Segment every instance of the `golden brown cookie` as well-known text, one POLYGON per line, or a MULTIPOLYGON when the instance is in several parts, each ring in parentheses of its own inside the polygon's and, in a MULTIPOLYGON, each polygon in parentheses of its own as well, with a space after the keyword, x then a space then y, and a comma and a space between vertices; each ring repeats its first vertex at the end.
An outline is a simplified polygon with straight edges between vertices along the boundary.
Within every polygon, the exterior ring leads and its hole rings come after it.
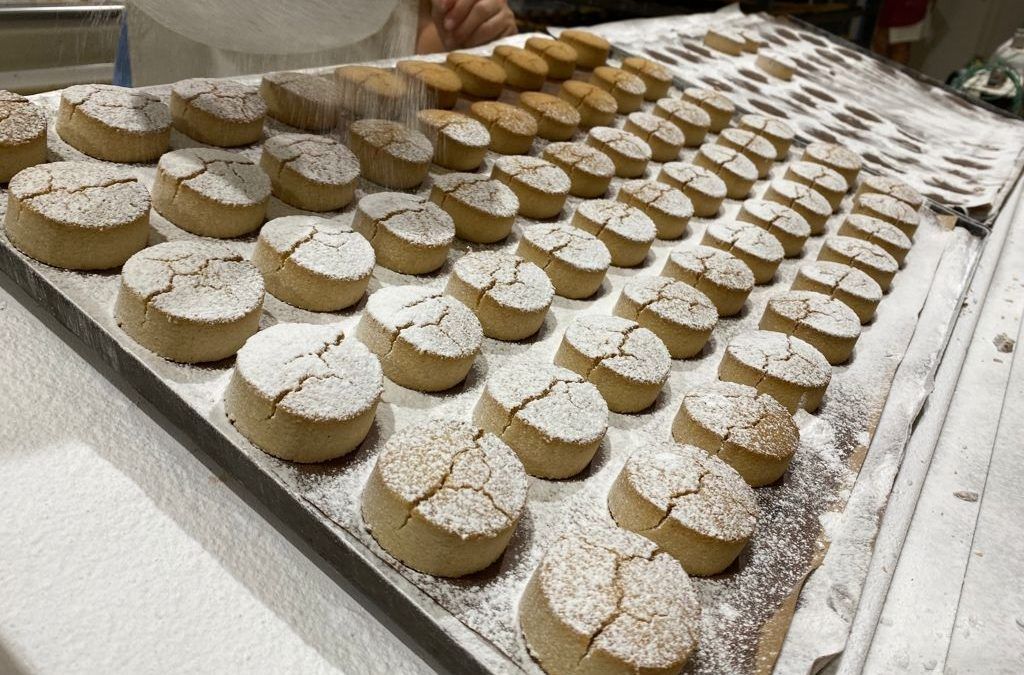
POLYGON ((558 37, 559 40, 571 46, 577 52, 577 64, 579 68, 591 70, 606 63, 610 50, 610 43, 606 40, 593 32, 577 29, 562 30, 558 37))
POLYGON ((452 52, 447 55, 447 63, 460 78, 462 85, 462 93, 484 99, 497 99, 503 90, 507 77, 504 69, 498 63, 484 56, 462 52, 452 52))
POLYGON ((700 107, 688 101, 671 98, 663 98, 658 100, 653 110, 653 114, 667 119, 677 126, 684 134, 686 147, 695 147, 703 143, 711 124, 710 115, 700 107))
POLYGON ((479 243, 492 243, 505 239, 511 231, 520 203, 514 192, 505 184, 481 174, 461 173, 450 173, 436 176, 431 190, 430 199, 451 215, 458 236, 468 241, 479 243))
POLYGON ((793 290, 803 290, 814 291, 842 301, 855 312, 862 324, 870 322, 874 317, 877 307, 883 296, 882 290, 876 281, 862 271, 845 264, 822 261, 806 262, 799 268, 792 284, 793 290))
POLYGON ((678 159, 679 153, 685 142, 685 135, 677 126, 668 120, 648 113, 640 112, 634 112, 628 116, 623 126, 623 130, 633 134, 645 141, 650 146, 652 153, 652 159, 657 162, 666 162, 678 159))
POLYGON ((577 51, 567 43, 544 37, 530 37, 526 43, 526 48, 542 57, 548 65, 548 78, 556 80, 565 80, 571 78, 575 70, 577 57, 577 51))
POLYGON ((260 163, 261 168, 270 177, 273 195, 285 203, 300 209, 318 212, 342 209, 352 201, 359 173, 359 162, 353 153, 338 141, 328 136, 284 133, 273 136, 264 143, 260 163))
POLYGON ((633 321, 655 333, 665 344, 673 359, 684 359, 697 355, 702 351, 718 321, 718 313, 716 307, 708 297, 688 284, 669 277, 657 276, 639 276, 631 279, 625 284, 613 310, 614 314, 633 321))
POLYGON ((565 223, 541 223, 524 228, 516 253, 522 258, 539 266, 547 273, 558 295, 568 298, 581 299, 592 296, 601 286, 612 259, 605 244, 590 233, 565 223))
POLYGON ((646 87, 643 81, 637 75, 621 69, 608 66, 598 66, 593 71, 590 78, 590 83, 610 93, 616 101, 618 113, 625 114, 639 110, 642 104, 646 87))
POLYGON ((787 155, 794 138, 795 134, 791 127, 780 119, 756 114, 744 114, 739 121, 739 127, 752 131, 762 136, 772 143, 776 151, 777 158, 781 160, 787 155))
POLYGON ((457 112, 440 109, 426 109, 418 112, 417 117, 420 130, 434 146, 433 161, 440 166, 457 171, 474 171, 482 163, 491 140, 489 132, 479 121, 457 112))
POLYGON ((740 312, 755 283, 753 273, 745 263, 729 252, 706 246, 682 246, 672 251, 662 271, 662 275, 683 281, 704 293, 715 305, 720 316, 732 316, 740 312))
POLYGON ((168 107, 156 96, 147 92, 110 85, 89 84, 72 86, 62 91, 56 123, 56 131, 61 138, 75 148, 94 158, 115 162, 147 162, 155 160, 168 149, 172 119, 168 107))
POLYGON ((644 100, 655 101, 666 96, 672 80, 671 75, 667 69, 660 64, 645 58, 632 56, 622 59, 622 69, 639 77, 645 84, 644 100))
POLYGON ((544 58, 532 51, 511 45, 503 44, 495 47, 492 53, 492 58, 503 68, 506 75, 506 85, 520 89, 529 90, 541 90, 548 75, 548 65, 544 58))
POLYGON ((579 112, 563 99, 548 93, 529 91, 525 91, 519 95, 519 105, 536 119, 538 128, 537 135, 544 139, 554 141, 567 141, 571 139, 578 129, 581 118, 579 112))
POLYGON ((684 90, 683 95, 684 99, 702 108, 710 116, 710 130, 717 133, 728 126, 735 111, 735 107, 731 100, 716 90, 691 87, 684 90))
POLYGON ((591 128, 587 137, 587 143, 607 155, 612 161, 616 169, 616 175, 627 178, 641 177, 645 172, 652 155, 651 147, 643 140, 632 133, 611 127, 600 126, 591 128))
POLYGON ((694 211, 691 200, 678 189, 661 182, 640 179, 625 182, 621 185, 616 196, 618 200, 640 209, 655 223, 658 239, 678 239, 686 233, 687 226, 694 211))
POLYGON ((402 102, 407 98, 407 90, 403 79, 389 69, 359 65, 344 65, 335 69, 334 74, 343 106, 358 117, 379 118, 395 118, 401 110, 402 102))
POLYGON ((820 405, 831 378, 832 370, 828 362, 820 352, 804 340, 776 331, 755 330, 738 334, 729 341, 719 367, 719 379, 745 384, 755 388, 758 392, 770 394, 793 414, 800 408, 813 413, 820 405))
POLYGON ((396 122, 378 119, 363 119, 352 123, 349 128, 349 146, 359 160, 362 177, 385 187, 406 189, 418 186, 426 178, 433 153, 433 148, 429 140, 421 133, 396 122))
POLYGON ((611 255, 612 264, 621 267, 631 267, 639 265, 644 261, 656 236, 656 229, 652 220, 640 210, 623 202, 605 199, 581 201, 574 214, 572 224, 594 235, 606 245, 611 255))
POLYGON ((614 163, 606 154, 588 144, 577 142, 548 143, 543 152, 543 157, 562 169, 570 178, 570 194, 578 197, 591 198, 602 196, 607 190, 615 171, 614 163))
POLYGON ((269 116, 296 128, 317 132, 335 129, 342 111, 342 100, 335 83, 324 78, 297 72, 280 72, 264 74, 260 87, 260 93, 267 105, 269 116))
POLYGON ((455 235, 454 223, 448 214, 435 204, 420 196, 401 192, 379 192, 366 195, 359 200, 351 226, 369 241, 375 252, 377 264, 402 274, 423 274, 435 271, 446 263, 449 250, 455 235))
POLYGON ((470 115, 482 123, 489 133, 491 138, 490 149, 501 154, 528 154, 538 130, 537 120, 527 111, 506 103, 494 101, 476 101, 469 108, 470 115))
POLYGON ((663 165, 657 180, 683 192, 691 201, 695 215, 699 217, 710 217, 716 215, 727 194, 727 187, 723 180, 706 168, 682 162, 670 162, 663 165))
POLYGON ((614 120, 618 105, 613 96, 609 93, 592 84, 576 80, 568 80, 562 83, 558 95, 575 108, 580 115, 580 127, 587 128, 612 124, 614 120))
POLYGON ((182 133, 203 143, 224 147, 247 145, 258 142, 262 135, 267 106, 259 94, 257 88, 229 80, 198 78, 176 82, 171 88, 170 109, 174 127, 182 133))
POLYGON ((830 364, 837 365, 849 360, 861 331, 859 318, 848 306, 838 299, 814 291, 790 290, 773 295, 767 303, 759 325, 762 330, 782 332, 802 339, 819 350, 830 364))
POLYGON ((0 89, 0 183, 7 183, 16 174, 23 169, 46 161, 47 156, 46 139, 46 117, 43 109, 20 95, 0 89))
POLYGON ((405 79, 409 96, 417 103, 416 108, 435 108, 450 109, 454 107, 462 88, 461 80, 453 70, 442 64, 418 60, 401 60, 396 63, 397 73, 405 79))
POLYGON ((519 213, 525 217, 539 219, 552 218, 560 213, 565 203, 570 187, 570 179, 562 169, 544 159, 525 155, 513 155, 497 158, 492 167, 491 177, 507 185, 516 195, 519 202, 519 213))

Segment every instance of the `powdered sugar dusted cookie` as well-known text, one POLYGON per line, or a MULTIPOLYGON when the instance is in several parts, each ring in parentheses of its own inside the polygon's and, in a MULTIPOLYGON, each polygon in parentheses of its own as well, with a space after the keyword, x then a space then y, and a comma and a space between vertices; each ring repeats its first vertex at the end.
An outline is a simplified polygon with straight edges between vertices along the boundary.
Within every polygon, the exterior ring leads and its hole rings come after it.
POLYGON ((665 344, 671 356, 678 359, 691 357, 699 353, 704 347, 718 321, 717 309, 708 297, 688 284, 668 277, 658 276, 637 276, 625 284, 613 311, 617 315, 633 321, 655 333, 665 344))
POLYGON ((720 28, 712 27, 706 32, 703 39, 705 45, 723 53, 733 56, 738 56, 745 51, 746 39, 738 31, 734 31, 726 28, 720 28))
POLYGON ((607 60, 610 50, 610 43, 602 37, 592 32, 579 29, 562 30, 558 37, 559 40, 571 46, 577 52, 577 66, 583 69, 593 69, 604 64, 607 60))
POLYGON ((744 202, 737 217, 740 221, 752 223, 772 234, 782 246, 786 257, 797 257, 801 255, 805 243, 810 234, 810 227, 806 220, 794 210, 776 202, 757 199, 751 199, 744 202))
POLYGON ((267 107, 256 87, 228 80, 201 78, 193 78, 177 82, 171 87, 170 110, 174 127, 182 133, 203 143, 224 147, 242 146, 258 142, 262 134, 267 107))
POLYGON ((463 52, 450 52, 446 58, 446 64, 460 77, 463 93, 479 98, 490 99, 497 99, 503 90, 507 80, 507 74, 500 64, 482 55, 463 52))
POLYGON ((362 119, 352 123, 349 129, 349 146, 359 160, 361 173, 364 178, 382 186, 399 189, 408 189, 420 185, 426 177, 433 154, 433 148, 429 140, 421 133, 396 122, 378 119, 362 119))
POLYGON ((525 45, 527 49, 541 56, 548 65, 548 78, 556 80, 564 80, 570 78, 575 70, 577 54, 575 49, 566 43, 558 40, 539 36, 529 38, 525 45))
POLYGON ((355 339, 346 339, 340 326, 286 323, 275 325, 254 335, 238 352, 233 372, 224 396, 225 412, 238 430, 263 451, 282 459, 299 462, 322 462, 342 456, 354 450, 365 438, 374 420, 377 405, 383 392, 383 379, 379 360, 355 339))
POLYGON ((333 129, 337 124, 342 111, 342 101, 340 93, 335 83, 325 78, 299 72, 288 71, 266 74, 261 78, 260 93, 267 105, 269 115, 274 118, 299 129, 317 132, 333 129))
POLYGON ((639 77, 645 85, 644 99, 648 101, 655 101, 666 96, 672 79, 669 70, 662 65, 649 59, 635 56, 630 56, 622 59, 622 69, 639 77))
POLYGON ((838 234, 858 238, 876 244, 891 255, 898 263, 902 264, 912 245, 910 238, 900 228, 893 224, 868 215, 855 213, 848 216, 838 230, 838 234))
POLYGON ((727 188, 725 182, 709 169, 682 162, 670 162, 663 165, 658 177, 659 181, 678 189, 690 199, 696 216, 701 217, 710 217, 715 215, 718 211, 727 194, 727 188))
POLYGON ((916 211, 925 203, 922 195, 904 182, 899 180, 882 176, 864 175, 862 179, 856 195, 875 193, 888 195, 905 203, 916 211))
POLYGON ((91 157, 114 162, 145 162, 154 160, 168 149, 172 119, 168 107, 154 95, 147 92, 110 85, 86 84, 70 86, 62 92, 56 124, 57 134, 69 144, 91 157))
POLYGON ((792 290, 801 290, 814 291, 842 301, 855 312, 862 324, 870 322, 874 316, 877 307, 883 296, 882 290, 876 281, 862 271, 848 265, 834 262, 817 261, 803 264, 798 270, 792 285, 792 290))
POLYGON ((733 316, 741 310, 755 283, 755 278, 748 265, 729 252, 706 246, 689 246, 678 248, 672 251, 662 271, 662 275, 683 281, 705 294, 716 306, 719 316, 733 316))
POLYGON ((422 197, 400 192, 383 192, 365 195, 358 203, 351 226, 369 241, 375 252, 377 264, 400 273, 409 274, 424 274, 440 268, 446 261, 450 247, 455 235, 455 226, 450 216, 438 206, 422 197))
POLYGON ((561 168, 544 159, 525 155, 499 157, 492 165, 491 177, 507 185, 515 194, 518 199, 519 213, 525 217, 542 219, 554 217, 560 213, 567 197, 571 184, 569 177, 561 168))
POLYGON ((913 207, 898 199, 887 195, 872 193, 858 195, 854 201, 853 214, 864 214, 892 224, 897 227, 909 238, 913 237, 918 226, 920 218, 917 212, 913 207))
POLYGON ((656 228, 651 219, 638 209, 620 201, 602 199, 584 201, 578 206, 571 224, 594 235, 606 245, 611 255, 612 264, 623 267, 639 266, 645 259, 656 236, 656 228))
POLYGON ((818 349, 830 364, 835 365, 846 362, 851 356, 860 333, 860 322, 856 314, 841 301, 820 293, 809 291, 792 290, 774 295, 769 299, 759 325, 762 330, 783 332, 801 339, 818 349))
POLYGON ((878 283, 883 292, 887 292, 891 286, 893 279, 899 268, 897 261, 892 256, 879 246, 868 241, 848 236, 835 235, 826 239, 819 252, 818 260, 842 263, 863 271, 878 283))
POLYGON ((611 159, 616 169, 616 175, 627 178, 642 176, 652 155, 651 147, 643 140, 634 134, 616 128, 604 126, 599 126, 591 129, 587 138, 587 143, 601 151, 611 159))
POLYGON ((792 209, 802 216, 810 226, 812 235, 824 234, 826 221, 832 213, 832 207, 825 198, 814 189, 806 185, 783 179, 778 179, 771 182, 764 191, 763 199, 781 204, 792 209))
POLYGON ((551 94, 533 91, 527 91, 520 94, 519 103, 522 108, 534 116, 537 122, 537 135, 542 138, 554 141, 569 141, 577 130, 581 120, 579 112, 565 100, 551 94))
POLYGON ((547 145, 543 152, 543 157, 563 170, 570 178, 569 193, 577 197, 592 198, 602 196, 607 190, 615 171, 614 163, 605 153, 584 143, 576 142, 560 142, 547 145))
POLYGON ((478 168, 483 160, 491 140, 490 133, 479 121, 457 112, 439 109, 420 110, 417 116, 420 130, 434 146, 433 160, 440 166, 459 171, 472 171, 478 168))
POLYGON ((469 108, 470 115, 482 123, 487 129, 491 138, 490 149, 501 154, 525 154, 530 151, 533 141, 538 132, 538 122, 529 112, 507 103, 495 101, 476 101, 469 108))
POLYGON ((561 85, 558 96, 567 101, 580 115, 580 127, 587 128, 612 124, 614 120, 618 107, 616 100, 610 93, 592 84, 576 80, 567 80, 561 85))
POLYGON ((731 100, 717 90, 691 87, 683 90, 683 98, 701 108, 710 116, 710 130, 717 133, 728 126, 735 111, 735 107, 731 100))
POLYGON ((729 342, 719 368, 719 378, 752 386, 760 392, 770 394, 793 414, 800 407, 812 412, 819 407, 831 377, 831 367, 823 355, 811 345, 796 337, 773 331, 758 330, 745 332, 736 336, 729 342))
POLYGON ((658 100, 653 110, 653 114, 667 119, 678 127, 684 134, 684 146, 689 147, 695 147, 703 143, 711 124, 711 118, 703 108, 689 101, 672 98, 663 98, 658 100))
POLYGON ((504 69, 506 77, 506 82, 509 86, 527 90, 540 90, 548 75, 548 64, 540 55, 520 47, 504 44, 495 46, 492 52, 492 59, 504 69))
POLYGON ((756 114, 743 114, 739 120, 739 127, 752 131, 768 140, 775 148, 777 158, 781 160, 787 155, 795 136, 793 129, 783 121, 777 118, 756 114))
POLYGON ((728 251, 747 264, 753 273, 756 284, 769 283, 774 277, 776 271, 784 256, 784 249, 774 235, 752 223, 740 221, 717 221, 707 227, 701 244, 728 251))
POLYGON ((841 146, 832 143, 816 142, 806 146, 801 160, 822 164, 836 171, 845 178, 849 185, 853 185, 863 165, 862 159, 855 153, 841 146))
POLYGON ((838 211, 842 200, 849 188, 847 182, 839 173, 824 165, 811 162, 799 161, 790 164, 784 177, 788 180, 808 186, 820 194, 828 201, 834 212, 838 211))
POLYGON ((640 109, 646 89, 644 82, 637 75, 621 69, 605 65, 596 67, 591 74, 590 82, 596 86, 610 93, 617 102, 617 111, 621 114, 631 113, 640 109))
POLYGON ((756 169, 758 178, 763 178, 767 176, 777 158, 777 152, 771 142, 752 131, 740 128, 728 128, 721 132, 717 140, 717 144, 730 148, 740 153, 752 162, 756 169))
POLYGON ((340 94, 343 106, 357 117, 382 118, 396 118, 401 110, 402 103, 408 96, 405 80, 396 73, 388 69, 363 65, 344 65, 334 69, 334 78, 340 94))
POLYGON ((600 287, 611 261, 611 256, 605 244, 592 234, 564 223, 545 223, 524 228, 516 253, 521 257, 535 264, 545 271, 552 283, 557 294, 567 298, 580 299, 592 296, 600 287))
POLYGON ((0 90, 0 183, 6 183, 21 170, 34 165, 45 162, 47 158, 46 133, 47 122, 43 109, 22 96, 5 90, 0 90))
POLYGON ((675 124, 668 120, 645 112, 634 112, 629 115, 623 127, 624 131, 631 133, 645 141, 651 148, 653 161, 660 162, 672 161, 678 158, 679 153, 685 142, 685 135, 675 124))
POLYGON ((700 147, 693 161, 696 166, 703 167, 714 173, 725 182, 727 197, 737 199, 743 199, 749 194, 758 177, 758 171, 754 164, 745 156, 732 148, 717 144, 706 143, 700 147))
POLYGON ((353 153, 339 142, 330 137, 304 134, 278 134, 268 139, 264 144, 260 162, 261 169, 270 177, 272 193, 284 202, 297 208, 316 212, 340 210, 352 202, 359 173, 359 162, 353 153))
POLYGON ((411 97, 423 107, 450 109, 454 107, 461 91, 461 80, 451 69, 442 64, 413 59, 397 61, 396 73, 404 79, 411 97))
POLYGON ((520 202, 513 190, 503 183, 480 174, 460 173, 449 173, 435 177, 429 198, 450 215, 454 223, 457 235, 465 240, 480 243, 492 243, 506 238, 511 231, 520 202))
POLYGON ((689 221, 694 212, 692 201, 679 190, 669 185, 651 180, 631 180, 622 184, 616 196, 618 200, 641 210, 655 223, 658 239, 678 239, 685 234, 689 221))

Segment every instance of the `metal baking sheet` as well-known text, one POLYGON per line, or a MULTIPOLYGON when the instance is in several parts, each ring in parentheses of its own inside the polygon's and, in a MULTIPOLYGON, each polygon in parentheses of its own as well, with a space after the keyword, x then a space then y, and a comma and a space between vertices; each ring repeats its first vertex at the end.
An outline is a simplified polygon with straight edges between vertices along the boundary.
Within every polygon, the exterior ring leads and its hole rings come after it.
MULTIPOLYGON (((641 415, 612 415, 609 435, 590 470, 568 481, 531 480, 528 509, 507 554, 493 568, 459 581, 438 579, 410 571, 382 551, 365 531, 359 515, 358 498, 379 446, 391 432, 430 416, 468 418, 488 372, 520 357, 550 360, 568 321, 576 314, 609 312, 623 283, 636 274, 657 274, 676 242, 656 242, 646 263, 639 269, 612 268, 604 288, 590 301, 557 300, 539 336, 518 344, 485 340, 483 353, 466 382, 441 395, 412 392, 388 382, 375 425, 364 445, 350 457, 318 466, 293 465, 265 455, 237 433, 224 416, 219 399, 230 374, 231 360, 199 367, 171 364, 133 343, 113 322, 112 306, 119 279, 116 273, 78 273, 51 268, 25 258, 0 236, 0 266, 189 435, 283 523, 301 536, 343 576, 362 590, 444 667, 456 671, 538 671, 518 632, 515 615, 519 594, 548 541, 568 528, 609 521, 603 495, 632 449, 668 436, 669 424, 686 389, 714 378, 722 351, 731 334, 756 326, 769 295, 788 288, 800 261, 814 259, 822 238, 811 239, 802 259, 784 261, 774 284, 756 288, 744 314, 721 322, 707 350, 696 359, 674 362, 670 381, 655 406, 641 415)), ((757 490, 763 515, 756 538, 735 567, 715 578, 696 580, 703 604, 702 647, 688 669, 692 672, 756 672, 772 665, 788 627, 790 611, 805 577, 822 559, 830 534, 826 526, 841 515, 886 403, 900 364, 913 353, 932 360, 941 352, 934 344, 917 347, 918 314, 931 303, 938 315, 950 321, 960 306, 953 296, 933 289, 966 282, 967 273, 959 267, 936 274, 942 261, 978 245, 964 228, 947 229, 928 211, 914 248, 874 323, 866 327, 852 363, 838 368, 820 414, 798 414, 804 440, 788 476, 778 484, 757 490)), ((470 249, 514 250, 521 229, 531 222, 520 218, 510 240, 491 247, 456 243, 447 266, 434 275, 410 277, 377 268, 369 290, 396 284, 444 285, 451 262, 470 249)), ((281 321, 340 322, 351 335, 362 305, 341 313, 316 314, 299 310, 267 296, 263 325, 281 321)), ((194 238, 153 213, 151 241, 194 238)), ((50 127, 50 159, 84 159, 82 155, 62 142, 50 127)), ((916 369, 898 391, 926 388, 927 373, 916 369)), ((694 219, 683 244, 698 242, 710 220, 694 219)), ((132 165, 132 170, 150 185, 155 165, 132 165)), ((273 198, 269 217, 297 212, 273 198)), ((719 218, 733 218, 740 204, 729 199, 719 218)), ((231 243, 248 256, 254 240, 251 236, 231 243)), ((171 143, 175 148, 197 145, 175 132, 171 143)), ((899 409, 895 416, 909 428, 912 411, 899 409)), ((53 94, 36 98, 52 110, 58 98, 53 94)), ((271 121, 267 134, 291 130, 271 121)), ((578 200, 572 199, 560 218, 569 218, 578 200)), ((841 214, 829 219, 830 232, 841 223, 841 214)), ((363 181, 360 194, 381 189, 363 181)), ((647 176, 656 177, 660 166, 652 164, 647 176)), ((257 158, 258 147, 239 151, 257 158)), ((772 176, 781 176, 786 165, 779 163, 772 176)), ((351 218, 352 207, 334 217, 351 218)), ((849 196, 840 213, 849 212, 849 196)), ((752 194, 764 191, 762 180, 752 194)))

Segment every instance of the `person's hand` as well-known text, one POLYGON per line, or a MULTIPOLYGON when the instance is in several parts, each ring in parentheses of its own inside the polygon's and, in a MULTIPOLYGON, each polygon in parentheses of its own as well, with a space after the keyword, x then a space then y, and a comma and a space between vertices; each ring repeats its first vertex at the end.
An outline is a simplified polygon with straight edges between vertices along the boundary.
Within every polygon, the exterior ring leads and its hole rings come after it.
POLYGON ((432 17, 444 47, 450 50, 477 46, 517 32, 514 15, 507 5, 507 0, 431 0, 432 10, 432 17))

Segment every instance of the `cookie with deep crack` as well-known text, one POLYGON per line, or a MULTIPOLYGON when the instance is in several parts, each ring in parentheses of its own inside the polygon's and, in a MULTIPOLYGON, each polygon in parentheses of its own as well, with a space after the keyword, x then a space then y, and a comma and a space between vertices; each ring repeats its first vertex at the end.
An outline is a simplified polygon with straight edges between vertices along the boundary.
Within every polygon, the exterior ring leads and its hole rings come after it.
POLYGON ((549 93, 530 91, 520 93, 519 100, 519 105, 537 120, 537 135, 541 138, 553 141, 568 141, 574 136, 579 126, 581 119, 579 112, 565 100, 549 93))
POLYGON ((672 98, 662 98, 657 101, 653 110, 654 115, 667 119, 678 127, 684 134, 684 147, 696 147, 703 143, 711 125, 711 118, 703 108, 689 101, 672 98))
POLYGON ((792 289, 818 292, 841 301, 853 310, 862 324, 870 323, 883 296, 882 290, 877 282, 861 270, 837 262, 816 261, 805 263, 799 268, 792 284, 792 289))
POLYGON ((742 221, 752 223, 772 234, 782 246, 786 257, 797 257, 801 255, 806 241, 810 235, 811 229, 805 218, 792 209, 779 203, 758 199, 749 199, 743 203, 736 219, 742 221))
POLYGON ((180 81, 172 85, 169 105, 174 127, 180 132, 203 143, 224 147, 232 147, 252 144, 258 142, 262 136, 267 107, 256 87, 229 80, 206 78, 194 78, 180 81))
POLYGON ((538 122, 531 113, 507 103, 496 101, 477 101, 470 105, 469 114, 483 124, 490 134, 490 150, 503 154, 528 154, 538 131, 538 122))
POLYGON ((420 185, 426 177, 434 150, 429 140, 421 133, 396 122, 379 119, 360 119, 349 126, 349 146, 359 160, 361 173, 364 178, 385 187, 407 189, 420 185))
POLYGON ((516 194, 505 184, 481 174, 463 173, 450 173, 436 176, 429 198, 450 215, 454 223, 457 235, 464 240, 479 243, 493 243, 506 238, 510 232, 520 205, 516 194))
POLYGON ((776 331, 755 330, 741 333, 730 340, 719 366, 719 378, 755 387, 760 392, 770 394, 793 414, 800 408, 813 412, 818 409, 831 378, 831 367, 823 355, 815 348, 802 339, 776 331))
POLYGON ((648 101, 655 101, 666 96, 672 80, 670 72, 662 65, 644 57, 630 56, 622 59, 622 69, 635 75, 641 79, 645 86, 644 99, 648 101))
POLYGON ((494 47, 491 58, 505 71, 507 85, 515 88, 527 90, 540 90, 545 83, 549 70, 546 60, 541 56, 529 50, 511 45, 503 44, 494 47))
POLYGON ((618 114, 626 114, 639 110, 643 102, 646 86, 639 76, 624 70, 605 65, 596 67, 591 74, 590 83, 610 93, 616 101, 618 114))
POLYGON ((710 217, 717 214, 727 194, 727 188, 725 182, 710 169, 679 161, 664 164, 658 177, 658 181, 680 190, 691 202, 696 217, 710 217))
POLYGON ((612 161, 616 169, 616 176, 627 178, 635 178, 643 175, 652 156, 652 149, 644 140, 632 133, 604 125, 591 128, 587 137, 587 143, 607 155, 612 161))
POLYGON ((694 214, 694 208, 690 199, 679 190, 669 185, 655 181, 638 179, 624 182, 620 187, 616 196, 618 200, 641 210, 654 222, 658 238, 668 240, 681 238, 685 233, 690 219, 694 214))
POLYGON ((785 253, 782 245, 776 237, 768 231, 752 223, 741 221, 716 221, 708 226, 702 239, 701 244, 729 252, 744 262, 752 270, 756 284, 764 284, 772 281, 785 253))
POLYGON ((417 117, 420 131, 427 137, 434 147, 433 161, 440 166, 457 171, 472 171, 477 169, 482 163, 491 140, 490 134, 484 126, 477 120, 457 112, 439 109, 426 109, 418 112, 417 117))
POLYGON ((773 295, 767 303, 759 325, 762 330, 782 332, 800 338, 819 350, 830 364, 837 365, 849 360, 860 333, 860 321, 856 314, 844 303, 827 295, 811 291, 791 290, 773 295))
POLYGON ((522 465, 507 445, 493 435, 463 422, 435 419, 405 428, 390 436, 379 454, 362 494, 361 509, 363 518, 371 534, 381 547, 404 564, 420 572, 437 576, 456 577, 482 570, 499 558, 508 545, 524 509, 528 484, 522 465))
POLYGON ((485 56, 463 52, 450 52, 446 58, 446 63, 460 78, 462 86, 462 92, 467 95, 484 99, 498 99, 507 81, 507 75, 501 65, 485 56))
POLYGON ((575 70, 577 55, 576 50, 568 44, 564 42, 545 37, 530 37, 525 44, 526 49, 539 55, 544 59, 548 67, 548 78, 555 80, 565 80, 571 78, 575 70))
POLYGON ((400 192, 382 192, 365 195, 358 202, 352 224, 352 228, 366 238, 374 249, 377 264, 402 274, 424 274, 435 271, 445 263, 455 234, 455 226, 450 216, 441 208, 421 196, 400 192))
POLYGON ((335 128, 342 113, 342 100, 336 85, 325 78, 293 71, 267 73, 261 79, 260 93, 267 105, 268 113, 271 117, 298 129, 317 132, 327 131, 335 128))
POLYGON ((337 140, 327 136, 285 133, 276 135, 265 141, 259 165, 270 178, 272 194, 283 202, 300 209, 317 212, 340 210, 352 202, 359 173, 359 162, 353 153, 337 140))
POLYGON ((924 197, 918 192, 906 183, 897 179, 873 175, 864 175, 855 196, 874 193, 887 195, 905 203, 916 211, 924 205, 924 197))
POLYGON ((777 152, 771 142, 752 131, 740 128, 727 128, 720 133, 716 142, 720 145, 730 148, 738 152, 751 161, 757 170, 757 178, 765 178, 769 173, 774 163, 777 159, 777 152))
POLYGON ((806 185, 785 179, 778 179, 773 181, 767 186, 763 195, 764 200, 775 202, 791 208, 804 218, 810 226, 812 235, 824 234, 826 222, 832 213, 832 208, 827 199, 814 189, 806 185))
POLYGON ((718 321, 717 308, 707 296, 690 285, 672 278, 661 276, 638 276, 626 282, 613 310, 614 314, 638 323, 656 334, 664 343, 673 359, 682 359, 693 357, 702 351, 718 321))
POLYGON ((854 213, 848 216, 838 230, 838 234, 862 239, 877 245, 890 254, 901 266, 913 243, 902 229, 891 223, 865 214, 854 213))
POLYGON ((685 142, 685 135, 675 124, 668 120, 648 113, 640 112, 634 112, 628 116, 622 130, 633 134, 644 141, 650 146, 652 154, 651 158, 657 162, 664 162, 676 160, 685 142))
POLYGON ((593 235, 583 230, 564 223, 543 223, 524 228, 516 253, 522 258, 535 264, 545 271, 554 286, 556 294, 566 298, 581 299, 590 297, 596 293, 604 280, 611 261, 611 256, 605 244, 593 235))
POLYGON ((801 160, 822 164, 831 168, 844 177, 849 185, 853 185, 863 165, 863 161, 860 156, 844 147, 833 143, 815 142, 805 148, 801 160))
POLYGON ((730 147, 718 144, 706 143, 699 148, 693 162, 695 166, 706 168, 720 178, 725 183, 727 196, 734 199, 743 199, 748 196, 759 175, 755 164, 742 153, 730 147))
POLYGON ((710 130, 717 133, 728 126, 735 111, 735 106, 731 100, 717 90, 691 87, 683 90, 683 98, 704 110, 710 117, 710 130))
POLYGON ((569 177, 562 169, 547 160, 526 155, 502 156, 492 164, 491 177, 507 185, 515 194, 518 200, 518 212, 528 218, 542 219, 551 218, 560 214, 565 203, 571 184, 569 177))
POLYGON ((862 271, 878 283, 883 292, 888 292, 900 265, 891 255, 878 245, 862 239, 840 235, 836 235, 826 239, 819 252, 818 260, 845 264, 862 271))
POLYGON ((754 276, 749 267, 732 253, 707 246, 685 246, 674 249, 667 260, 661 274, 685 282, 705 294, 716 306, 719 316, 732 316, 740 312, 755 283, 754 276))
POLYGON ((23 96, 0 89, 0 183, 6 183, 20 171, 31 166, 45 162, 47 158, 47 121, 43 109, 23 96))
POLYGON ((558 96, 569 103, 580 114, 580 126, 585 129, 597 126, 603 126, 612 124, 619 105, 610 93, 592 84, 576 80, 568 80, 563 82, 559 90, 558 96))
POLYGON ((579 68, 591 70, 606 63, 610 50, 610 43, 602 37, 592 32, 579 29, 562 30, 557 39, 572 47, 577 53, 576 63, 579 68))
POLYGON ((841 174, 824 165, 811 162, 800 161, 789 164, 783 178, 808 186, 823 196, 829 203, 832 208, 833 212, 837 212, 849 186, 841 174))
POLYGON ((168 149, 172 121, 169 109, 158 97, 147 92, 112 85, 87 84, 71 86, 62 91, 55 129, 62 139, 78 150, 94 158, 114 162, 148 162, 156 159, 168 149))
POLYGON ((586 198, 600 197, 605 194, 615 173, 614 162, 604 153, 588 144, 577 142, 548 143, 543 152, 543 157, 563 170, 570 178, 569 193, 574 196, 586 198))
POLYGON ((863 214, 890 223, 898 228, 909 238, 913 237, 919 224, 920 216, 912 206, 892 196, 875 193, 866 193, 855 197, 852 212, 856 214, 863 214))
POLYGON ((572 224, 594 235, 606 245, 611 256, 612 264, 622 267, 632 267, 642 264, 656 236, 656 228, 652 220, 640 210, 621 201, 599 199, 581 202, 574 213, 572 224))
POLYGON ((738 127, 751 131, 763 137, 771 143, 775 149, 777 158, 781 161, 787 155, 795 137, 795 133, 791 127, 783 121, 777 118, 756 114, 745 114, 740 117, 738 127))
POLYGON ((281 323, 257 333, 239 350, 224 396, 224 412, 240 433, 265 452, 281 459, 305 463, 323 462, 340 457, 354 450, 365 438, 372 424, 383 390, 383 377, 378 359, 361 343, 345 336, 339 325, 281 323))

